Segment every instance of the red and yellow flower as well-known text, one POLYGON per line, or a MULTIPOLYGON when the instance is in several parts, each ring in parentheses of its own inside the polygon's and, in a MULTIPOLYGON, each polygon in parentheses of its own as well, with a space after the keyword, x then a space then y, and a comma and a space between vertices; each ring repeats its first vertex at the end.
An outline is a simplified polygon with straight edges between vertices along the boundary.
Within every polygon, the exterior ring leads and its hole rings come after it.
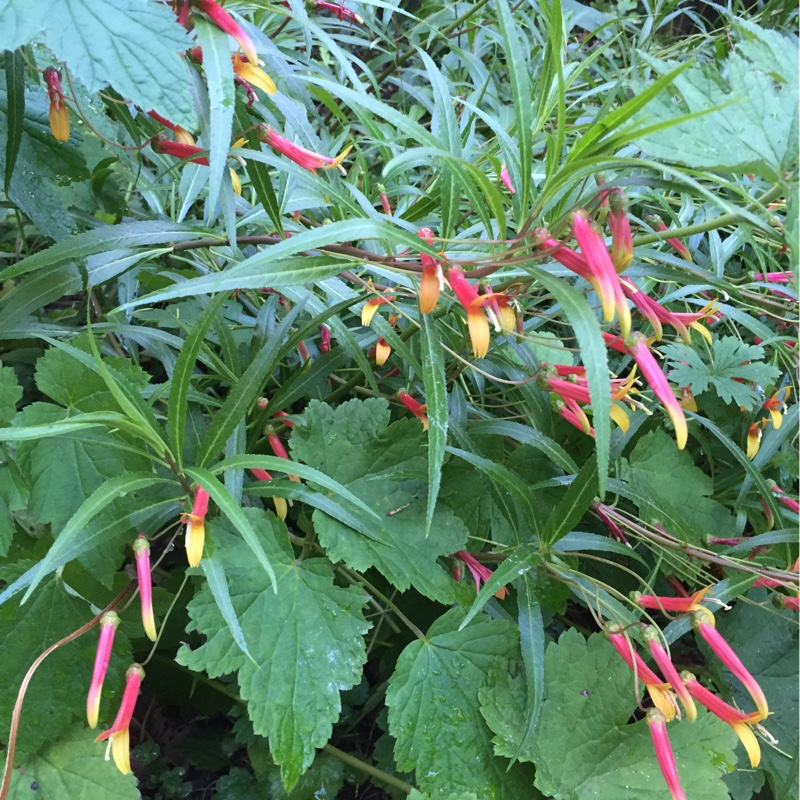
POLYGON ((150 546, 145 534, 140 534, 134 542, 133 547, 135 558, 143 624, 146 635, 151 641, 155 642, 157 637, 153 608, 151 571, 150 566, 150 546))
POLYGON ((103 684, 109 666, 116 629, 120 621, 119 615, 112 611, 104 613, 100 620, 100 632, 90 687, 87 697, 87 718, 89 726, 94 729, 97 725, 103 684))
POLYGON ((130 760, 129 729, 141 685, 145 675, 144 670, 139 664, 132 664, 126 672, 126 683, 119 710, 112 727, 100 734, 95 740, 96 742, 108 740, 109 744, 106 753, 106 759, 109 758, 109 748, 119 771, 125 774, 131 774, 130 760))
POLYGON ((68 141, 70 133, 70 124, 69 113, 64 101, 64 97, 60 80, 60 73, 55 67, 49 66, 44 71, 44 76, 49 102, 49 120, 52 133, 58 141, 68 141))
POLYGON ((191 513, 184 513, 183 517, 186 525, 185 540, 185 547, 190 567, 196 567, 201 563, 205 539, 205 518, 207 514, 210 498, 208 492, 201 487, 197 487, 191 513))

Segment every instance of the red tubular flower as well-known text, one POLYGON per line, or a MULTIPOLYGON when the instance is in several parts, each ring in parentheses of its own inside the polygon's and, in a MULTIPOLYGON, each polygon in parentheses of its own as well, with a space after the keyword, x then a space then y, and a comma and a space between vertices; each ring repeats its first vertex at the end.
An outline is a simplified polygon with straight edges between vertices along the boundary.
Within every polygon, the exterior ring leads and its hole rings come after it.
MULTIPOLYGON (((96 742, 107 740, 117 768, 124 774, 130 774, 129 727, 134 711, 141 685, 145 675, 143 668, 138 664, 132 664, 126 672, 126 684, 118 713, 112 726, 97 737, 96 742)), ((108 759, 108 748, 105 757, 108 759)))
POLYGON ((375 188, 378 191, 384 213, 388 216, 392 217, 392 209, 387 195, 385 185, 378 183, 375 188))
MULTIPOLYGON (((473 555, 466 551, 461 551, 455 552, 454 557, 463 562, 469 570, 475 582, 476 588, 476 592, 480 592, 481 583, 487 582, 492 577, 492 572, 489 568, 477 561, 473 555)), ((496 592, 494 596, 502 600, 508 595, 507 587, 503 587, 496 592)))
POLYGON ((682 788, 678 774, 674 756, 667 734, 665 716, 657 709, 649 709, 646 718, 650 731, 656 756, 664 778, 671 796, 672 800, 686 800, 686 796, 682 788))
POLYGON ((326 325, 322 324, 320 327, 320 343, 319 348, 321 355, 330 352, 331 340, 331 329, 326 325))
POLYGON ((510 175, 507 169, 505 162, 503 162, 501 166, 500 178, 503 183, 511 195, 515 194, 515 189, 513 186, 510 175))
POLYGON ((550 255, 561 264, 592 284, 598 294, 597 281, 583 255, 578 253, 552 237, 546 228, 536 228, 534 233, 538 241, 539 250, 551 250, 550 255))
POLYGON ((605 322, 613 321, 615 308, 622 336, 628 336, 631 329, 630 311, 616 271, 603 239, 593 228, 585 212, 580 211, 573 214, 572 225, 573 232, 588 266, 597 281, 598 295, 601 301, 605 322))
POLYGON ((449 283, 458 300, 467 312, 467 321, 473 352, 475 358, 484 358, 488 352, 490 340, 490 331, 488 321, 483 311, 483 306, 491 297, 487 295, 480 296, 475 286, 469 283, 459 269, 451 268, 448 274, 449 283))
POLYGON ((571 398, 562 399, 558 397, 555 401, 554 408, 559 415, 575 427, 593 438, 595 437, 595 432, 586 414, 577 402, 571 398))
MULTIPOLYGON (((420 284, 419 299, 420 313, 429 314, 435 308, 444 285, 444 279, 440 262, 427 254, 420 252, 420 259, 423 266, 423 271, 420 284)), ((428 244, 433 244, 433 233, 430 228, 424 227, 419 229, 417 233, 418 237, 428 244)))
POLYGON ((185 129, 179 125, 173 123, 159 114, 154 110, 150 110, 148 115, 164 126, 173 131, 178 142, 185 145, 194 146, 195 142, 191 134, 185 129))
POLYGON ((793 273, 790 271, 775 271, 777 272, 757 273, 754 274, 754 280, 759 281, 773 283, 782 283, 787 284, 793 282, 793 273))
POLYGON ((209 500, 209 493, 199 486, 196 491, 191 513, 182 515, 186 524, 185 543, 188 562, 191 567, 197 567, 202 559, 205 537, 205 530, 204 521, 208 510, 209 500))
POLYGON ((173 141, 162 135, 160 135, 151 141, 151 145, 154 151, 158 153, 163 153, 183 159, 188 159, 192 162, 207 166, 209 165, 209 161, 207 157, 197 155, 204 152, 203 148, 193 145, 185 144, 181 142, 173 141))
POLYGON ((699 604, 710 590, 710 586, 696 592, 688 597, 676 597, 658 596, 643 594, 635 592, 631 596, 635 603, 641 608, 654 609, 671 612, 686 613, 691 612, 701 607, 699 604))
POLYGON ((758 708, 758 721, 765 719, 769 713, 768 704, 762 689, 746 668, 730 646, 716 630, 715 626, 714 615, 705 608, 701 608, 692 613, 692 626, 696 630, 725 665, 741 682, 745 687, 758 708))
POLYGON ((716 716, 731 726, 745 747, 752 768, 759 766, 761 755, 759 743, 750 725, 758 722, 758 714, 747 715, 726 703, 720 698, 700 684, 692 673, 684 671, 680 677, 692 697, 704 706, 716 716))
MULTIPOLYGON (((265 431, 270 446, 275 456, 291 461, 285 448, 281 440, 276 432, 268 427, 265 431)), ((288 477, 295 482, 300 482, 300 479, 295 475, 288 474, 288 477)))
MULTIPOLYGON (((690 262, 693 260, 691 254, 686 246, 680 239, 674 238, 669 238, 664 240, 672 246, 681 257, 690 262)), ((669 230, 664 223, 657 215, 650 215, 645 217, 645 221, 652 224, 659 232, 669 230)))
POLYGON ((342 173, 347 174, 341 164, 352 147, 347 148, 335 158, 327 157, 302 147, 292 142, 275 131, 269 126, 261 125, 262 141, 289 158, 301 167, 312 172, 318 169, 324 169, 339 168, 342 173))
POLYGON ((691 696, 681 680, 677 671, 672 663, 669 655, 661 642, 661 633, 652 626, 647 626, 644 631, 644 638, 650 653, 657 665, 680 699, 689 722, 695 722, 697 715, 696 708, 691 696))
POLYGON ((767 410, 770 414, 773 426, 776 430, 780 428, 782 424, 782 417, 786 410, 786 403, 792 388, 788 386, 783 389, 780 389, 773 393, 763 404, 763 408, 767 410))
POLYGON ((133 545, 137 570, 142 618, 144 629, 147 636, 151 641, 155 642, 157 637, 153 609, 150 561, 150 546, 145 534, 139 534, 133 545))
POLYGON ((58 141, 68 141, 70 132, 70 124, 69 113, 64 101, 64 97, 61 86, 59 70, 51 66, 44 69, 44 78, 50 103, 49 110, 49 120, 52 133, 58 141))
POLYGON ((118 615, 114 611, 109 611, 102 616, 100 622, 100 632, 90 687, 87 697, 87 718, 89 726, 93 729, 97 726, 102 689, 111 656, 115 632, 120 620, 118 615))
POLYGON ((641 372, 666 410, 674 426, 678 449, 685 449, 688 437, 688 426, 683 411, 666 378, 655 359, 648 345, 646 337, 638 332, 634 332, 625 340, 624 344, 627 351, 637 363, 641 372))
POLYGON ((421 420, 423 426, 423 430, 428 430, 429 424, 427 413, 427 406, 417 401, 408 393, 401 390, 398 394, 398 398, 403 405, 416 417, 421 420))
POLYGON ((323 0, 316 0, 316 7, 334 12, 340 20, 348 19, 351 22, 355 21, 360 24, 364 22, 363 18, 348 8, 344 6, 343 1, 337 4, 323 0))
POLYGON ((234 38, 246 55, 249 62, 254 66, 258 67, 258 57, 252 41, 248 35, 234 19, 214 0, 195 0, 196 7, 205 14, 223 31, 234 38))
POLYGON ((786 496, 785 492, 776 485, 771 486, 772 492, 776 494, 778 501, 795 513, 800 515, 800 503, 793 498, 786 496))
POLYGON ((611 537, 621 542, 630 547, 627 537, 619 526, 608 514, 609 507, 598 500, 592 502, 592 508, 608 530, 611 537))
POLYGON ((607 195, 610 209, 608 219, 609 226, 612 238, 612 248, 611 259, 617 273, 621 273, 629 266, 633 259, 633 244, 628 211, 628 201, 621 189, 616 188, 609 191, 607 195))

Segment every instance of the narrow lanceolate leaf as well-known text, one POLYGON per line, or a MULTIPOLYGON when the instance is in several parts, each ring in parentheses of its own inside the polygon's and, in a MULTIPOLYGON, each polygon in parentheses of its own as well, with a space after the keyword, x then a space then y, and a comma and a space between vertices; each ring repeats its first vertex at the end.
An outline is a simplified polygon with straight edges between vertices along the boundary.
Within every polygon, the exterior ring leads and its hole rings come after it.
POLYGON ((252 361, 233 389, 228 395, 223 406, 215 416, 200 446, 196 462, 201 466, 207 466, 211 461, 223 448, 227 439, 236 427, 249 406, 264 390, 265 379, 275 368, 284 339, 288 334, 292 324, 302 309, 303 305, 296 305, 282 320, 261 350, 252 361))
POLYGON ((113 412, 93 412, 84 414, 80 414, 47 424, 24 426, 18 426, 0 428, 0 441, 16 441, 35 440, 51 436, 55 436, 85 429, 98 427, 121 428, 133 433, 139 433, 140 429, 131 423, 124 415, 113 412))
POLYGON ((281 767, 281 776, 287 789, 291 789, 314 759, 316 750, 326 744, 341 710, 340 692, 358 684, 366 655, 363 636, 370 627, 361 614, 367 598, 357 587, 343 588, 335 585, 332 565, 325 559, 311 558, 298 562, 288 541, 286 528, 274 515, 247 508, 242 512, 275 569, 277 592, 273 593, 267 575, 254 563, 251 552, 227 522, 212 522, 211 533, 217 546, 217 554, 227 576, 232 607, 253 657, 250 661, 235 644, 231 631, 208 587, 204 587, 189 604, 190 628, 206 636, 206 643, 192 651, 186 645, 179 651, 177 661, 195 670, 204 670, 211 678, 236 672, 242 698, 247 702, 249 716, 256 734, 269 737, 270 754, 281 767))
POLYGON ((423 377, 429 425, 428 436, 428 491, 426 521, 426 536, 430 532, 441 480, 441 471, 446 451, 448 420, 448 409, 445 370, 443 354, 435 321, 428 315, 422 316, 423 335, 423 377))
POLYGON ((526 56, 520 41, 519 31, 506 0, 498 0, 496 7, 498 14, 498 23, 505 47, 508 76, 513 98, 520 169, 519 184, 517 190, 522 210, 527 207, 531 178, 533 140, 532 136, 533 122, 533 106, 529 73, 526 56))
POLYGON ((604 496, 609 467, 611 423, 611 388, 608 367, 607 349, 596 317, 584 297, 565 282, 539 269, 528 268, 532 275, 554 296, 563 309, 575 333, 588 380, 593 412, 592 423, 595 430, 595 446, 598 472, 597 479, 599 496, 604 496))
POLYGON ((246 639, 232 602, 228 581, 225 571, 223 558, 218 550, 212 555, 203 559, 200 565, 206 578, 208 587, 216 603, 219 612, 223 618, 234 641, 243 653, 252 661, 252 656, 247 646, 246 639))
POLYGON ((159 483, 166 482, 164 478, 149 473, 131 473, 109 480, 101 486, 85 500, 58 535, 45 556, 40 562, 36 573, 23 599, 23 603, 29 598, 43 578, 75 556, 71 552, 72 546, 80 535, 84 527, 99 513, 116 499, 127 494, 159 483))
POLYGON ((21 48, 13 51, 5 50, 5 65, 7 100, 7 137, 5 145, 5 163, 4 186, 6 194, 8 192, 23 134, 25 103, 24 76, 25 62, 21 48))
POLYGON ((170 388, 167 418, 167 432, 179 469, 183 464, 183 449, 188 401, 188 394, 196 361, 208 330, 228 298, 227 294, 220 294, 210 302, 198 319, 192 325, 182 346, 174 368, 170 388))
POLYGON ((479 792, 478 797, 496 800, 518 800, 522 797, 531 797, 532 771, 522 765, 509 766, 509 761, 495 756, 490 733, 480 714, 479 692, 486 686, 487 674, 494 664, 514 657, 518 652, 517 631, 509 622, 482 617, 461 630, 464 610, 455 607, 434 623, 424 638, 408 645, 400 656, 386 694, 386 703, 389 708, 389 731, 396 741, 394 753, 398 768, 403 771, 415 771, 418 787, 432 798, 444 798, 460 792, 479 792))
POLYGON ((571 531, 576 524, 582 519, 597 493, 597 465, 595 459, 589 458, 569 486, 565 495, 553 511, 546 524, 542 539, 546 544, 553 544, 571 531))
POLYGON ((231 143, 235 98, 234 76, 228 35, 215 25, 208 22, 200 15, 195 15, 194 20, 194 28, 197 33, 203 54, 203 64, 208 90, 210 113, 210 130, 208 134, 209 166, 210 173, 206 212, 206 220, 213 219, 223 179, 227 177, 227 154, 231 143))
POLYGON ((16 264, 0 272, 0 280, 4 280, 46 267, 51 268, 57 265, 103 252, 131 247, 144 247, 200 238, 209 234, 196 228, 169 222, 155 222, 147 221, 123 223, 98 228, 75 235, 23 259, 16 264))

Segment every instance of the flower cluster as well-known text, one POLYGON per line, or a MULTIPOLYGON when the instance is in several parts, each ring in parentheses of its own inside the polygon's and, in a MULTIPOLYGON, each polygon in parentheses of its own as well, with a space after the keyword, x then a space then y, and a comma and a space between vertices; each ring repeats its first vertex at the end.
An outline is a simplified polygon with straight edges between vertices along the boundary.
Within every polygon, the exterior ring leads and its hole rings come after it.
POLYGON ((662 632, 654 626, 645 626, 642 638, 653 660, 663 675, 663 680, 645 664, 620 626, 613 624, 607 626, 605 632, 610 642, 645 686, 655 707, 647 711, 647 720, 659 764, 673 800, 685 800, 667 731, 667 723, 676 718, 679 699, 687 720, 692 723, 696 718, 696 703, 700 703, 713 714, 729 724, 744 746, 752 768, 760 764, 760 747, 754 730, 769 714, 768 704, 762 689, 730 646, 716 629, 714 615, 701 603, 709 589, 705 588, 687 597, 665 597, 636 593, 631 597, 639 608, 691 614, 693 628, 722 662, 744 686, 753 700, 756 710, 748 713, 735 708, 701 685, 692 673, 685 671, 679 673, 673 664, 666 647, 662 632))

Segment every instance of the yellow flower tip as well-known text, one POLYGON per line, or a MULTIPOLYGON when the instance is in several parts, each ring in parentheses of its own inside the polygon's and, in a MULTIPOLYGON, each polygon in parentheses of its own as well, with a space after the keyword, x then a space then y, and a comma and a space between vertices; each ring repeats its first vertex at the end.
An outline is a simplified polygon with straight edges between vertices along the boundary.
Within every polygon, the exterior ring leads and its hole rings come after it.
POLYGON ((392 351, 390 346, 380 337, 376 346, 375 359, 377 365, 381 366, 386 363, 392 351))
POLYGON ((229 168, 230 175, 232 187, 234 192, 237 196, 241 196, 242 192, 242 186, 241 181, 237 173, 231 168, 229 168))
POLYGON ((55 139, 63 142, 69 140, 70 130, 70 122, 68 108, 61 102, 59 103, 51 103, 50 107, 49 118, 50 126, 55 139))
POLYGON ((695 398, 688 387, 684 387, 681 391, 681 396, 679 402, 680 406, 684 409, 695 413, 698 411, 698 407, 695 398))
POLYGON ((630 427, 630 421, 623 407, 616 403, 612 403, 610 415, 612 419, 624 433, 627 433, 630 427))
POLYGON ((185 545, 189 567, 198 567, 201 561, 204 547, 205 534, 204 522, 198 519, 189 519, 186 526, 185 545))
POLYGON ((501 305, 500 306, 500 319, 499 319, 501 328, 505 333, 512 332, 516 329, 516 314, 514 309, 509 305, 501 305))
POLYGON ((429 421, 427 415, 423 415, 419 417, 419 418, 422 423, 423 427, 423 430, 426 431, 429 429, 429 421))
POLYGON ((252 64, 238 56, 234 57, 234 71, 246 82, 260 89, 271 96, 277 93, 277 89, 276 85, 270 76, 262 69, 258 66, 252 64))
POLYGON ((90 728, 95 729, 98 723, 100 701, 101 697, 100 692, 95 692, 87 698, 87 720, 90 728))
POLYGON ((420 312, 427 315, 433 311, 437 304, 440 293, 440 288, 439 281, 435 273, 429 273, 423 272, 420 284, 419 297, 419 304, 420 312))
POLYGON ((677 445, 679 450, 685 449, 688 439, 688 425, 681 406, 675 401, 675 407, 670 406, 666 408, 674 427, 677 445))
POLYGON ((616 308, 617 312, 621 337, 626 338, 630 335, 632 324, 630 309, 627 303, 624 299, 621 299, 616 308))
MULTIPOLYGON (((129 728, 127 727, 111 735, 109 739, 109 744, 114 761, 120 772, 124 775, 131 774, 129 738, 129 728)), ((108 759, 108 752, 105 757, 108 759)))
POLYGON ((633 261, 633 252, 616 249, 612 251, 612 260, 615 270, 618 274, 624 272, 633 261))
POLYGON ((377 311, 379 303, 377 302, 373 302, 374 298, 367 301, 361 310, 361 322, 362 326, 368 327, 370 324, 377 311))
POLYGON ((751 460, 755 458, 760 448, 760 444, 762 435, 762 431, 758 423, 754 423, 748 428, 746 456, 751 460))
POLYGON ((486 356, 488 352, 490 341, 490 330, 489 323, 482 310, 468 311, 467 320, 469 333, 475 358, 482 358, 486 356))
POLYGON ((782 422, 782 413, 778 410, 773 409, 769 409, 769 411, 774 429, 777 430, 781 428, 782 422))
POLYGON ((157 633, 152 608, 148 616, 143 618, 143 625, 147 638, 154 643, 157 639, 157 633))
POLYGON ((195 141, 192 135, 187 130, 180 126, 176 125, 173 132, 174 132, 176 140, 181 143, 191 146, 195 146, 195 141))
POLYGON ((345 169, 341 166, 343 161, 352 149, 354 145, 350 145, 328 164, 321 167, 324 169, 338 168, 343 175, 347 174, 345 169))
POLYGON ((710 346, 712 343, 712 337, 711 333, 706 326, 703 325, 698 322, 692 322, 689 327, 699 332, 710 346))
POLYGON ((740 740, 746 751, 752 768, 758 767, 761 759, 761 752, 758 740, 751 728, 745 721, 730 724, 732 728, 740 740))
POLYGON ((656 686, 646 685, 648 693, 654 705, 662 714, 666 721, 672 721, 676 715, 676 704, 669 691, 656 686))
POLYGON ((288 507, 286 499, 282 497, 273 497, 272 500, 275 510, 276 515, 281 519, 285 521, 287 515, 288 507))

